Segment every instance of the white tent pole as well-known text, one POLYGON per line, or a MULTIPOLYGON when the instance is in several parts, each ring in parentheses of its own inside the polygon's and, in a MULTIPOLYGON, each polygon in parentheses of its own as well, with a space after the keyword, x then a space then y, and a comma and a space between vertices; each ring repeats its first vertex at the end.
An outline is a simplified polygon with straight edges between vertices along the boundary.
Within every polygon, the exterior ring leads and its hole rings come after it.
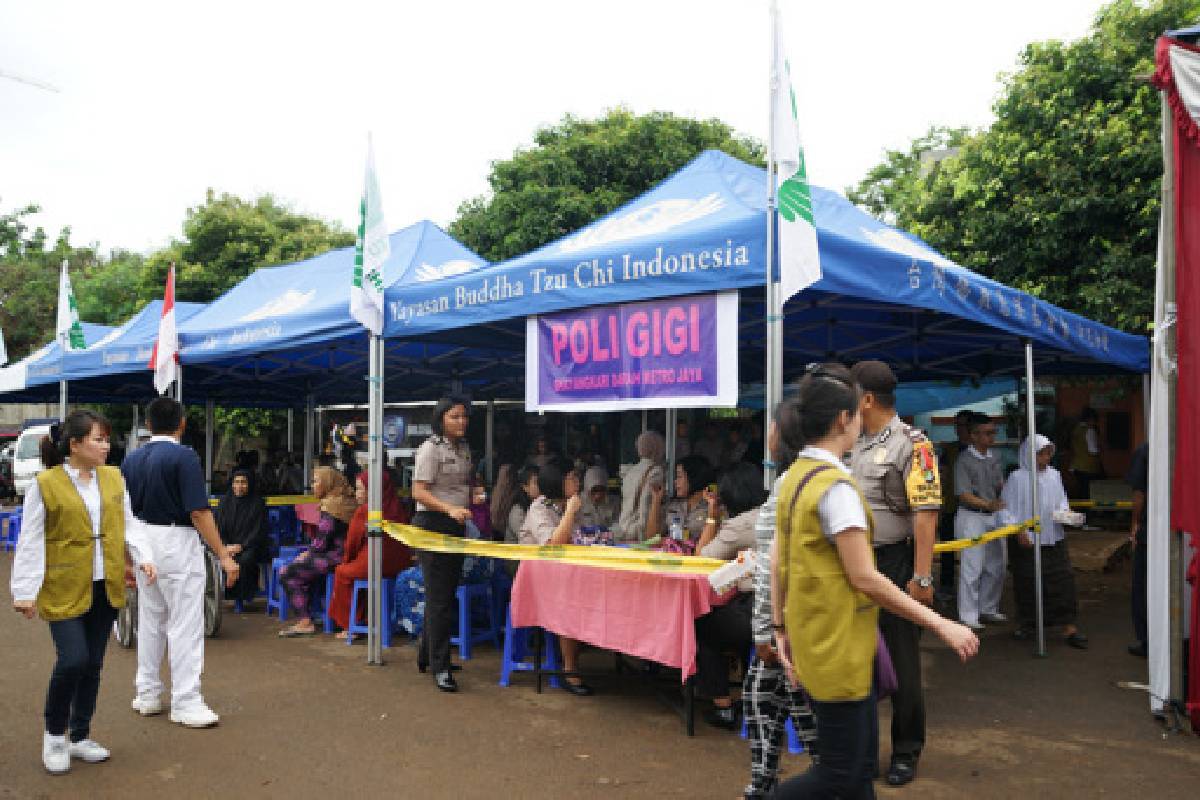
POLYGON ((137 403, 132 403, 132 421, 130 438, 126 445, 127 454, 137 448, 138 444, 139 418, 139 407, 137 403))
POLYGON ((671 488, 674 484, 675 466, 677 462, 676 450, 677 450, 678 409, 666 408, 665 432, 667 467, 664 483, 667 490, 664 502, 669 499, 672 493, 671 488))
POLYGON ((1036 443, 1036 426, 1033 353, 1031 339, 1024 339, 1026 377, 1027 437, 1029 452, 1031 497, 1032 501, 1032 516, 1037 522, 1033 532, 1034 550, 1037 645, 1036 655, 1041 658, 1046 656, 1045 642, 1041 542, 1041 519, 1038 492, 1038 483, 1036 461, 1037 448, 1036 443))
POLYGON ((175 383, 175 391, 176 399, 179 403, 183 404, 183 368, 181 363, 177 367, 177 375, 175 383))
POLYGON ((369 352, 370 369, 368 379, 369 395, 368 412, 368 446, 369 452, 368 475, 368 622, 367 663, 373 665, 383 665, 381 640, 382 624, 381 582, 382 550, 382 488, 383 466, 382 460, 383 354, 384 349, 382 337, 371 334, 369 352))
POLYGON ((488 399, 486 407, 486 423, 485 440, 486 482, 489 487, 493 485, 495 470, 494 462, 495 458, 494 436, 495 432, 495 404, 494 399, 488 399))
POLYGON ((777 379, 781 380, 778 298, 779 288, 774 279, 774 262, 776 210, 776 172, 774 138, 775 122, 774 83, 776 79, 774 66, 777 13, 772 3, 769 30, 770 42, 767 52, 771 53, 768 69, 769 77, 769 95, 768 100, 769 116, 767 150, 767 178, 768 196, 767 200, 765 268, 766 302, 765 316, 766 352, 764 391, 764 437, 763 470, 764 488, 769 490, 774 481, 775 473, 768 442, 781 386, 777 379))
POLYGON ((314 427, 314 395, 310 392, 306 394, 305 405, 305 425, 304 438, 302 487, 310 487, 313 464, 313 457, 315 433, 314 427))
POLYGON ((68 394, 68 381, 60 379, 59 384, 59 422, 64 422, 67 414, 68 394))
POLYGON ((213 450, 215 438, 214 433, 215 414, 214 401, 210 398, 205 401, 205 473, 206 489, 211 495, 214 455, 213 450))

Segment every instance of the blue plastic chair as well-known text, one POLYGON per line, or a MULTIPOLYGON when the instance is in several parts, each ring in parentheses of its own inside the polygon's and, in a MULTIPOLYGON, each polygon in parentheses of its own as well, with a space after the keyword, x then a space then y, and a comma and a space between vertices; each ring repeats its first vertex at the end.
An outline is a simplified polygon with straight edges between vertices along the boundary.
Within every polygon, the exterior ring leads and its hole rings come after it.
MULTIPOLYGON (((287 621, 289 614, 289 604, 284 596, 284 588, 279 580, 279 574, 283 567, 291 563, 303 548, 299 547, 283 547, 280 552, 287 551, 282 556, 273 560, 271 572, 271 579, 274 583, 274 591, 269 594, 267 600, 267 611, 268 615, 273 608, 278 610, 278 617, 281 622, 287 621)), ((328 614, 328 606, 332 595, 333 583, 333 572, 326 574, 325 591, 323 599, 318 595, 315 610, 310 602, 310 611, 313 617, 318 617, 322 619, 324 632, 331 633, 333 629, 332 621, 328 614)))
MULTIPOLYGON (((395 602, 394 579, 388 578, 383 578, 381 584, 381 596, 383 600, 384 611, 387 617, 381 631, 381 642, 383 647, 390 649, 393 631, 397 625, 397 619, 395 602)), ((368 581, 364 579, 354 580, 349 616, 349 623, 348 632, 352 634, 360 633, 369 634, 367 623, 361 624, 357 623, 358 599, 360 591, 365 594, 368 590, 368 581)), ((352 644, 352 640, 348 639, 346 644, 352 644)))
POLYGON ((23 516, 23 509, 19 507, 7 512, 3 512, 3 516, 0 519, 6 518, 7 523, 3 534, 0 538, 0 550, 7 551, 14 551, 19 538, 23 516))
POLYGON ((496 621, 497 616, 491 582, 474 584, 460 584, 455 592, 458 602, 458 633, 450 638, 451 646, 457 646, 462 660, 470 660, 472 645, 481 641, 490 640, 496 648, 500 648, 500 632, 496 621), (475 617, 473 613, 473 605, 476 600, 484 600, 487 604, 487 622, 484 628, 476 628, 473 624, 475 617))
MULTIPOLYGON (((506 620, 504 644, 502 652, 502 664, 499 685, 508 688, 513 672, 535 672, 537 668, 533 661, 534 650, 530 645, 529 636, 539 630, 534 628, 513 628, 510 611, 506 610, 505 616, 506 620)), ((544 645, 543 661, 540 669, 548 671, 561 671, 562 667, 558 649, 557 639, 552 632, 542 630, 544 645)), ((549 675, 548 682, 552 688, 562 688, 559 679, 556 675, 549 675)))

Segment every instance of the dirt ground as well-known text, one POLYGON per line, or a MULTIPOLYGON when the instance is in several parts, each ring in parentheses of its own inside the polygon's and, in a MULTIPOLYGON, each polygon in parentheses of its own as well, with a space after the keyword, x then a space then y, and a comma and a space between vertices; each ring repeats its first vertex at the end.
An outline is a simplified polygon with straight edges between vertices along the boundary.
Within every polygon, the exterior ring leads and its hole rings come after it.
MULTIPOLYGON (((54 654, 46 626, 7 612, 0 619, 0 798, 99 797, 338 797, 523 798, 739 797, 748 772, 748 747, 739 737, 698 724, 696 738, 685 738, 679 718, 636 679, 609 673, 594 680, 598 695, 580 699, 552 689, 538 696, 527 677, 500 689, 498 654, 489 646, 479 647, 460 677, 461 693, 444 696, 415 667, 415 649, 400 637, 381 668, 365 666, 363 646, 349 647, 328 637, 280 641, 276 623, 261 613, 227 614, 219 637, 209 641, 203 690, 223 721, 214 730, 185 730, 161 716, 143 719, 129 709, 135 654, 114 644, 109 649, 93 735, 113 751, 112 761, 97 766, 77 762, 67 776, 50 777, 40 767, 41 706, 54 654)), ((979 658, 963 667, 931 636, 923 641, 929 738, 915 785, 899 790, 880 787, 881 796, 1008 798, 1098 797, 1193 798, 1200 796, 1200 737, 1165 733, 1149 713, 1145 693, 1117 687, 1117 682, 1146 680, 1146 661, 1128 656, 1128 562, 1107 573, 1080 573, 1081 624, 1091 638, 1091 650, 1080 653, 1051 638, 1047 659, 1034 659, 1031 646, 1010 638, 1011 625, 987 630, 979 658)), ((604 653, 587 653, 583 667, 610 671, 613 659, 604 653)), ((807 768, 807 756, 783 756, 787 774, 807 768)), ((0 582, 7 589, 12 557, 0 555, 0 582)), ((887 703, 881 709, 883 757, 887 759, 887 703)))

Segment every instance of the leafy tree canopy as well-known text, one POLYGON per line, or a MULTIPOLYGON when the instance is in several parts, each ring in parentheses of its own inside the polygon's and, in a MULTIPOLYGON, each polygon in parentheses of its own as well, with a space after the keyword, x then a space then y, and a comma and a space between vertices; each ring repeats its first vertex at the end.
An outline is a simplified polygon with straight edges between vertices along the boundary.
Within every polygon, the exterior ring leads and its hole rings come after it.
POLYGON ((891 151, 848 195, 867 210, 916 234, 963 265, 1066 308, 1126 330, 1144 332, 1151 318, 1161 170, 1159 97, 1154 89, 1136 76, 1152 71, 1154 39, 1164 31, 1200 19, 1199 0, 1115 0, 1098 12, 1089 35, 1073 43, 1052 41, 1029 44, 1020 55, 1018 70, 1006 77, 990 129, 971 133, 961 129, 934 128, 903 150, 891 151))
POLYGON ((557 125, 536 131, 533 146, 517 150, 510 159, 494 162, 489 177, 490 193, 462 203, 449 232, 488 260, 499 261, 522 254, 586 225, 656 185, 706 149, 718 149, 751 163, 765 165, 763 145, 755 140, 735 134, 729 126, 715 119, 697 121, 662 112, 637 115, 619 108, 599 119, 587 120, 568 115, 557 125))

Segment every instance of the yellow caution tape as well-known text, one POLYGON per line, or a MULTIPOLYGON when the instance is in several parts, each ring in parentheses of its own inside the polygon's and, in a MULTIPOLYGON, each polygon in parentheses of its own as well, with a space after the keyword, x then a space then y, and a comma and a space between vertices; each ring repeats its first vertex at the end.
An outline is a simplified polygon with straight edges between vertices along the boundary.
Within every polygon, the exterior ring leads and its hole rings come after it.
POLYGON ((1080 509, 1088 509, 1092 508, 1105 509, 1109 509, 1113 508, 1120 509, 1132 509, 1133 505, 1131 501, 1121 501, 1101 502, 1089 500, 1072 500, 1070 503, 1071 508, 1080 509))
POLYGON ((1040 524, 1036 518, 1031 518, 1020 523, 992 530, 978 537, 967 539, 958 539, 948 542, 938 542, 933 549, 935 553, 954 551, 960 551, 1032 529, 1040 529, 1040 524))
MULTIPOLYGON (((418 527, 385 521, 382 528, 394 538, 415 549, 436 552, 498 558, 510 560, 539 560, 636 572, 670 572, 679 574, 708 575, 726 564, 724 560, 624 548, 593 545, 525 545, 470 539, 431 532, 418 527)), ((1035 519, 1029 519, 1022 523, 994 530, 975 538, 935 544, 934 552, 959 551, 1038 527, 1035 519)))
MULTIPOLYGON (((264 498, 267 506, 284 506, 302 504, 312 504, 320 501, 315 496, 299 495, 277 495, 264 498)), ((215 497, 209 500, 210 506, 215 507, 219 504, 221 498, 215 497)))
POLYGON ((723 560, 700 557, 595 545, 523 545, 470 539, 431 532, 411 525, 386 522, 383 526, 385 531, 394 538, 413 548, 427 551, 499 558, 511 560, 538 560, 637 572, 665 572, 705 576, 727 564, 723 560))
POLYGON ((367 523, 381 523, 383 520, 383 516, 382 511, 368 511, 367 518, 367 523))

